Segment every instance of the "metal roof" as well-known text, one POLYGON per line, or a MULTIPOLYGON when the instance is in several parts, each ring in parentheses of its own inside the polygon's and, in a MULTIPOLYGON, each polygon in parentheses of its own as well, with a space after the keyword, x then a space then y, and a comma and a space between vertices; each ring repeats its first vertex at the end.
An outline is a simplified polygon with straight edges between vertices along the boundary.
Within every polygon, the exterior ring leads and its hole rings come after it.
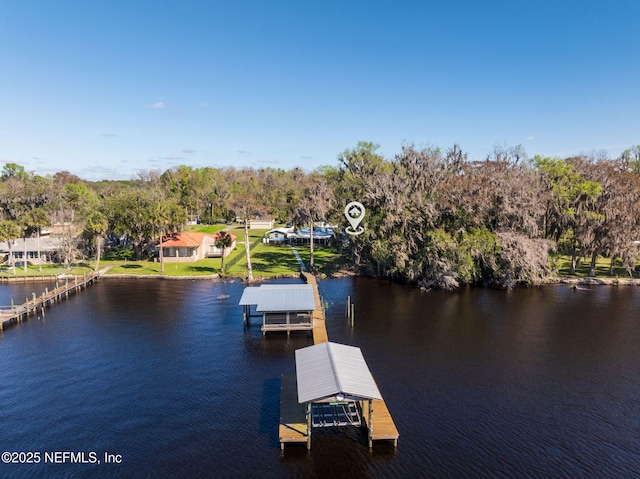
POLYGON ((296 350, 295 352, 298 393, 298 403, 312 402, 334 397, 339 394, 351 399, 383 399, 365 361, 360 348, 329 342, 320 344, 296 350))
POLYGON ((305 284, 280 284, 264 285, 257 287, 246 287, 238 305, 242 306, 251 305, 256 305, 256 311, 263 312, 302 311, 311 311, 315 309, 315 300, 312 286, 305 284))

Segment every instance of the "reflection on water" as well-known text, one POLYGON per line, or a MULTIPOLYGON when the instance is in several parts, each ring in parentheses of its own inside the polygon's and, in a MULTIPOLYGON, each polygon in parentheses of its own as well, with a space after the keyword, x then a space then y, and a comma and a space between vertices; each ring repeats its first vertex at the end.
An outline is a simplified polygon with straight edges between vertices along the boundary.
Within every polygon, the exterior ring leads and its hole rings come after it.
MULTIPOLYGON (((640 294, 632 287, 601 287, 575 291, 563 285, 507 292, 482 289, 427 293, 382 281, 346 278, 320 281, 330 340, 360 347, 400 431, 398 449, 379 443, 370 454, 362 431, 348 427, 314 432, 311 451, 291 445, 281 456, 277 437, 280 374, 294 374, 294 350, 312 344, 307 334, 262 336, 258 325, 243 331, 242 309, 237 306, 244 285, 206 281, 104 280, 48 310, 44 320, 32 319, 0 335, 0 408, 3 412, 0 446, 17 451, 106 451, 124 456, 122 465, 64 464, 2 465, 1 477, 297 477, 633 477, 640 468, 640 380, 639 323, 640 294), (357 311, 353 328, 345 318, 347 294, 352 297, 357 311)), ((34 285, 1 285, 0 297, 7 305, 11 298, 30 294, 34 285)))

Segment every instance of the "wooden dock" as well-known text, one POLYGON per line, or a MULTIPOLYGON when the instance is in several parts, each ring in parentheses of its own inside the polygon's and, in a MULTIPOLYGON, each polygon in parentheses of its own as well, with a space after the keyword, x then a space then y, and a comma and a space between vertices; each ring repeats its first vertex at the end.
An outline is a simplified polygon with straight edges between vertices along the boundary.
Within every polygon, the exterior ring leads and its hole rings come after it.
POLYGON ((92 284, 100 277, 100 272, 89 274, 81 277, 74 277, 71 281, 68 277, 64 279, 64 284, 59 285, 60 280, 56 281, 56 287, 51 291, 46 290, 38 297, 34 292, 32 299, 25 298, 25 302, 19 305, 11 306, 7 306, 0 308, 0 330, 5 330, 10 326, 26 320, 31 314, 35 315, 39 313, 44 316, 46 307, 69 297, 70 294, 77 292, 92 284))
POLYGON ((319 344, 324 342, 328 342, 328 336, 326 328, 324 309, 322 303, 319 293, 316 278, 311 274, 307 272, 301 272, 302 279, 308 284, 312 286, 315 300, 315 309, 312 314, 312 328, 314 344, 319 344))
MULTIPOLYGON (((282 376, 281 381, 280 416, 279 435, 281 451, 287 443, 306 443, 310 449, 309 419, 306 415, 306 408, 304 404, 298 403, 297 384, 295 376, 282 376)), ((371 406, 370 414, 367 413, 368 405, 363 402, 360 406, 367 424, 369 449, 371 449, 374 441, 393 441, 394 447, 397 447, 399 433, 392 418, 384 399, 374 399, 371 406)), ((316 278, 308 272, 302 272, 301 276, 307 284, 312 284, 316 303, 316 308, 313 313, 313 336, 314 344, 328 342, 324 310, 319 293, 316 278)))
MULTIPOLYGON (((399 433, 391 416, 384 399, 379 400, 373 400, 372 404, 370 424, 369 446, 371 449, 373 441, 393 441, 395 448, 397 444, 399 433)), ((366 421, 368 419, 368 415, 364 415, 366 421)))
POLYGON ((280 416, 279 433, 279 440, 282 451, 286 443, 306 443, 308 448, 310 445, 310 438, 306 414, 306 408, 304 404, 298 403, 296 378, 294 375, 282 375, 281 380, 280 416))

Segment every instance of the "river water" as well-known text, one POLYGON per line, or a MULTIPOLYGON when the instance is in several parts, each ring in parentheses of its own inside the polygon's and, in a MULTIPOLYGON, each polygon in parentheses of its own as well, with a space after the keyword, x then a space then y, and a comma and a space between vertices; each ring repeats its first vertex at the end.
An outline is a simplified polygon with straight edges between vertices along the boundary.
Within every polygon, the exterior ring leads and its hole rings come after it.
MULTIPOLYGON (((303 446, 289 446, 281 456, 278 441, 279 375, 295 373, 294 350, 312 344, 306 334, 261 336, 258 325, 243 331, 242 308, 237 305, 245 285, 228 282, 105 279, 47 310, 45 318, 33 318, 0 334, 0 451, 40 452, 40 464, 0 464, 0 477, 430 477, 581 478, 640 477, 640 290, 633 287, 597 287, 575 290, 563 285, 507 292, 482 289, 424 293, 407 287, 374 280, 345 278, 320 281, 320 291, 326 303, 329 340, 360 347, 401 434, 397 450, 387 444, 376 444, 370 454, 361 431, 349 427, 314 433, 310 454, 303 446), (96 455, 101 464, 72 464, 57 452, 84 452, 87 463, 96 455), (352 297, 357 309, 353 327, 345 319, 347 294, 352 297), (113 463, 104 464, 105 452, 113 463)), ((0 286, 0 304, 7 304, 45 288, 37 284, 0 286)))

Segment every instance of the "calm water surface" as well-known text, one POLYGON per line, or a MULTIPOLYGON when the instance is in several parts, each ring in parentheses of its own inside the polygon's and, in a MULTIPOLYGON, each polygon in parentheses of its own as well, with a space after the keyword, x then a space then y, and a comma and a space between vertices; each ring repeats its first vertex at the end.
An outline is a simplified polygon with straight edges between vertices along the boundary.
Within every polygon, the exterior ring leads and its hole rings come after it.
MULTIPOLYGON (((241 307, 237 306, 244 284, 201 281, 123 280, 106 279, 48 310, 45 318, 35 318, 0 334, 0 451, 92 451, 122 455, 122 464, 50 464, 0 465, 0 477, 530 477, 640 477, 640 289, 602 286, 576 292, 563 285, 507 292, 473 288, 452 293, 425 292, 377 281, 347 278, 319 282, 327 306, 329 339, 361 348, 400 431, 398 450, 381 443, 370 454, 359 431, 349 428, 314 433, 310 455, 303 447, 290 446, 281 457, 278 442, 279 376, 295 373, 294 350, 312 344, 306 335, 273 335, 263 339, 258 326, 243 332, 241 307), (347 294, 354 299, 357 309, 354 328, 344 318, 347 294)), ((44 289, 44 284, 0 286, 0 305, 44 289)))

